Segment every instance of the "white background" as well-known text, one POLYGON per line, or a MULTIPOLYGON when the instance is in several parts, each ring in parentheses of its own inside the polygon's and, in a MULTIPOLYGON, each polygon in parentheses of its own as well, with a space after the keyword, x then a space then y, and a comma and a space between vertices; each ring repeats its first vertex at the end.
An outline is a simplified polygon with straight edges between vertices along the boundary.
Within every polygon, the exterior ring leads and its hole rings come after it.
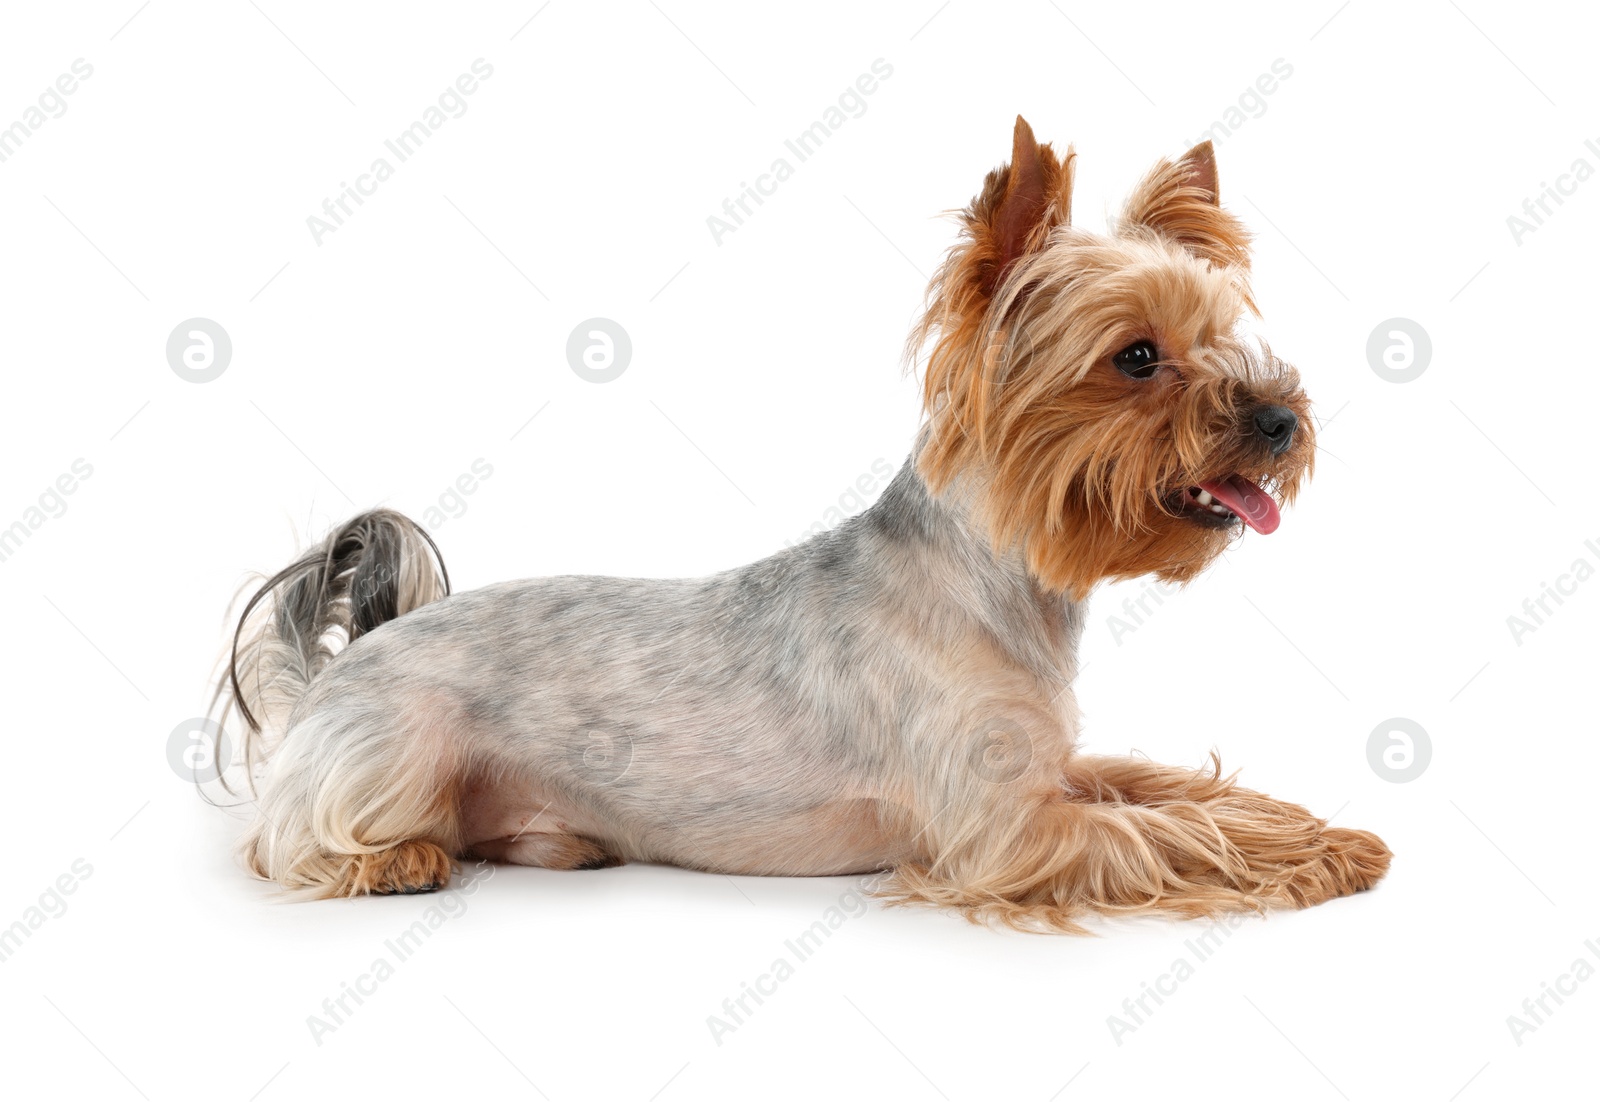
POLYGON ((93 472, 0 568, 7 718, 0 809, 9 843, 0 927, 18 919, 79 858, 93 871, 0 968, 0 1042, 9 1093, 104 1098, 548 1097, 552 1099, 1288 1097, 1485 1099, 1591 1093, 1600 981, 1586 981, 1518 1045, 1506 1021, 1600 940, 1594 861, 1594 632, 1600 581, 1587 581, 1519 642, 1506 621, 1581 558, 1600 566, 1593 466, 1595 238, 1600 181, 1588 180, 1519 244, 1505 220, 1580 157, 1600 169, 1591 17, 1566 4, 1269 5, 897 4, 506 3, 467 9, 129 1, 103 6, 9 6, 0 30, 0 127, 18 118, 80 57, 94 73, 0 168, 0 320, 6 385, 0 528, 18 519, 80 457, 93 472), (329 524, 381 502, 420 516, 479 458, 494 472, 436 532, 458 588, 549 572, 698 575, 767 555, 811 526, 880 457, 898 466, 918 424, 916 385, 897 366, 901 343, 960 207, 1008 152, 1013 115, 1079 152, 1078 222, 1095 227, 1155 158, 1184 150, 1281 57, 1294 71, 1217 150, 1225 201, 1257 232, 1257 292, 1274 348, 1301 368, 1323 423, 1315 482, 1272 538, 1248 536, 1209 574, 1117 638, 1108 621, 1137 584, 1096 596, 1080 693, 1089 748, 1198 764, 1212 747, 1253 786, 1383 834, 1397 858, 1377 892, 1242 926, 1120 1044, 1106 1020, 1186 954, 1197 924, 1101 923, 1087 940, 985 931, 938 913, 874 908, 847 923, 720 1045, 706 1024, 854 882, 735 879, 640 866, 582 874, 503 868, 319 1046, 306 1023, 438 897, 276 906, 230 855, 243 819, 208 807, 166 764, 168 733, 203 710, 231 599, 249 569, 275 570, 329 524), (317 244, 305 222, 480 57, 494 76, 341 227, 317 244), (880 57, 894 74, 740 229, 716 244, 705 222, 880 57), (169 332, 197 315, 225 326, 235 351, 223 376, 202 386, 180 379, 164 358, 169 332), (567 334, 595 315, 628 329, 634 360, 618 381, 594 386, 566 365, 567 334), (1367 362, 1368 335, 1395 316, 1430 333, 1433 361, 1414 383, 1386 382, 1367 362), (1368 765, 1368 735, 1396 715, 1429 732, 1433 758, 1420 779, 1393 784, 1368 765))

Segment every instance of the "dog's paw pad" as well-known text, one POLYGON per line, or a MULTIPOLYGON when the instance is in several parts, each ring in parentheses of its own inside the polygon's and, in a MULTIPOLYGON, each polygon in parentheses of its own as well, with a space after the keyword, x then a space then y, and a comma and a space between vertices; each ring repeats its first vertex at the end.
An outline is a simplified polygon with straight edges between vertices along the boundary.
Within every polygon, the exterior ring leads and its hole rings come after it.
POLYGON ((618 867, 625 863, 622 859, 607 853, 584 860, 572 866, 573 871, 581 871, 618 867))
POLYGON ((424 885, 410 885, 402 887, 397 890, 392 890, 386 894, 395 894, 410 895, 431 893, 439 890, 443 885, 436 882, 424 885))

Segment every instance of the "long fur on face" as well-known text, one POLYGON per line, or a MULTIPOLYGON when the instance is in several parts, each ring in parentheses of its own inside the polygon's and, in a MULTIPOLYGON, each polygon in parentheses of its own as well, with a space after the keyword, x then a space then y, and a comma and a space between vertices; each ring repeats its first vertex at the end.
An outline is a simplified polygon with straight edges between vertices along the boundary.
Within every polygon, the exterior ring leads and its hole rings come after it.
POLYGON ((1249 300, 1247 233, 1218 203, 1209 144, 1155 168, 1139 186, 1109 236, 1092 235, 1068 225, 1070 177, 1019 119, 1014 159, 1047 167, 1019 177, 1057 182, 1048 202, 1018 193, 1016 163, 995 171, 963 217, 966 238, 940 269, 911 348, 936 338, 924 375, 924 399, 932 428, 920 468, 936 492, 959 479, 977 483, 996 546, 1020 545, 1043 585, 1082 598, 1100 581, 1153 573, 1169 581, 1189 581, 1227 545, 1229 533, 1188 523, 1172 509, 1172 497, 1187 486, 1237 473, 1265 485, 1281 502, 1290 502, 1313 464, 1309 404, 1292 369, 1234 332, 1249 300), (1274 457, 1254 432, 1250 417, 1263 406, 1286 406, 1300 419, 1292 449, 1274 457), (1112 363, 1113 354, 1139 340, 1154 342, 1163 366, 1151 380, 1128 379, 1112 363), (1037 218, 1029 233, 1017 233, 1017 207, 1037 218))

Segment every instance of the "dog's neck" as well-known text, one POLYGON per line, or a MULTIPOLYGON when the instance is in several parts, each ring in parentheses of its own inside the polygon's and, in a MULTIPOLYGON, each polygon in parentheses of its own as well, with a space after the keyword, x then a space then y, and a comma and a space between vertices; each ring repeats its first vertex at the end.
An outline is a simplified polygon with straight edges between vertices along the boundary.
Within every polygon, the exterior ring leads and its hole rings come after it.
POLYGON ((917 469, 918 445, 878 500, 860 518, 862 530, 882 542, 883 568, 918 580, 919 596, 940 613, 972 622, 1019 663, 1047 682, 1070 681, 1076 674, 1076 651, 1088 605, 1042 588, 1027 568, 1021 548, 995 550, 977 504, 984 489, 977 479, 958 480, 934 496, 917 469))

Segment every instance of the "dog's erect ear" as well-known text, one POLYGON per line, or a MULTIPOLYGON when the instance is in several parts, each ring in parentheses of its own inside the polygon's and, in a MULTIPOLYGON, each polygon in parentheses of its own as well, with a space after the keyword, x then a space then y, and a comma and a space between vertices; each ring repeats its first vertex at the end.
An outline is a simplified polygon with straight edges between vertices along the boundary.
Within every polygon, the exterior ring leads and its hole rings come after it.
POLYGON ((1220 202, 1214 147, 1209 139, 1196 145, 1183 155, 1177 163, 1186 171, 1188 185, 1205 192, 1214 206, 1220 202))
POLYGON ((1125 205, 1121 220, 1123 225, 1142 225, 1179 244, 1198 257, 1216 265, 1249 268, 1249 234, 1240 221, 1220 207, 1216 164, 1211 141, 1204 141, 1187 152, 1176 162, 1163 160, 1146 176, 1125 205))
POLYGON ((993 294, 1018 259, 1043 247, 1052 228, 1070 223, 1074 154, 1071 147, 1059 162, 1050 144, 1038 144, 1028 123, 1019 115, 1014 128, 1012 162, 988 174, 983 191, 968 210, 968 223, 974 239, 979 288, 986 297, 993 294))

